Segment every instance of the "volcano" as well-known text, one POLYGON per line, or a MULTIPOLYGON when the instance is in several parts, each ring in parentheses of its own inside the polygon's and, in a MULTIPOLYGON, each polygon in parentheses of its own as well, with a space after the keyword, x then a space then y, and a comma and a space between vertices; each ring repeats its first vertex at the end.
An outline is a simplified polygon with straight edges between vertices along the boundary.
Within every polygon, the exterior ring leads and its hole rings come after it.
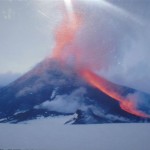
MULTIPOLYGON (((28 120, 35 119, 39 117, 45 117, 63 115, 73 115, 71 119, 66 123, 81 124, 104 123, 113 123, 136 122, 149 122, 150 119, 131 114, 121 108, 118 101, 107 95, 101 91, 97 88, 92 86, 83 78, 79 75, 75 68, 74 68, 69 65, 62 65, 60 61, 53 59, 48 58, 38 64, 31 70, 22 76, 18 79, 7 86, 0 89, 0 122, 8 122, 15 123, 28 120)), ((104 79, 108 84, 117 88, 121 89, 122 95, 136 92, 136 90, 126 87, 114 84, 104 79)))

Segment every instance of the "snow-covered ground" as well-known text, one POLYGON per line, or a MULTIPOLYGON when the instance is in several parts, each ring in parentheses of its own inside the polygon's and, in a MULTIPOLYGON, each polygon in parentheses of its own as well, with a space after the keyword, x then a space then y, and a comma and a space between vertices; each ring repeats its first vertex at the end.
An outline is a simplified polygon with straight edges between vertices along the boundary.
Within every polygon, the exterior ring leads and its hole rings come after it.
POLYGON ((61 117, 42 119, 16 124, 0 124, 0 149, 17 149, 28 150, 32 149, 43 150, 150 150, 150 124, 108 124, 86 125, 64 125, 64 122, 71 118, 71 115, 66 117, 61 117))

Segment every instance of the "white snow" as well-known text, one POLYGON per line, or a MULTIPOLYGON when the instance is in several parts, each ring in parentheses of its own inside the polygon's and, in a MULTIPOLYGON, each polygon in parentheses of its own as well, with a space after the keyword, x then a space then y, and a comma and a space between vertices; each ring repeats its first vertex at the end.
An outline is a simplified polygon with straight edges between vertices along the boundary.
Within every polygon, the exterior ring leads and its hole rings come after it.
POLYGON ((50 99, 56 98, 55 97, 57 93, 57 89, 59 88, 55 88, 52 93, 50 99))
POLYGON ((42 118, 40 119, 17 124, 12 124, 4 123, 0 124, 0 149, 19 149, 23 150, 28 149, 28 150, 32 149, 45 150, 150 150, 150 124, 121 124, 108 124, 86 125, 65 125, 63 124, 73 116, 66 116, 68 117, 45 118, 47 119, 42 118))

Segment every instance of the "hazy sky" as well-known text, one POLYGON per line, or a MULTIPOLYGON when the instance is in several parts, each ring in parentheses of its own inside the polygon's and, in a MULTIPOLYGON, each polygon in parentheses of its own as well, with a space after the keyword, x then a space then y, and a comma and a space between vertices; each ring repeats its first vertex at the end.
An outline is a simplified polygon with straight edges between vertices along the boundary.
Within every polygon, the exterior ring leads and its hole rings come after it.
POLYGON ((57 14, 56 5, 57 5, 56 0, 50 0, 49 2, 45 1, 31 0, 0 0, 0 73, 5 73, 9 71, 20 73, 22 73, 26 71, 36 64, 36 63, 40 61, 51 52, 53 45, 53 29, 56 25, 58 13, 57 14))
MULTIPOLYGON (((53 31, 57 24, 60 19, 61 14, 60 7, 62 0, 0 0, 0 73, 12 72, 15 73, 23 73, 28 70, 45 57, 51 52, 54 45, 53 36, 54 36, 53 31)), ((149 17, 150 14, 146 14, 142 11, 147 7, 147 3, 143 2, 137 3, 137 2, 142 0, 127 0, 127 2, 122 1, 118 0, 108 0, 113 3, 135 13, 149 17), (133 7, 135 1, 137 4, 133 7)))
POLYGON ((53 36, 54 38, 53 29, 57 26, 59 19, 60 21, 61 11, 57 8, 59 8, 60 3, 55 0, 44 0, 40 1, 36 0, 0 0, 0 85, 6 84, 15 79, 21 74, 27 71, 33 67, 37 63, 50 54, 54 45, 53 36))
MULTIPOLYGON (((113 56, 116 56, 115 63, 107 70, 107 74, 104 69, 103 74, 108 78, 116 82, 119 82, 134 87, 138 86, 138 88, 150 92, 150 87, 147 82, 150 81, 150 29, 149 25, 150 21, 150 0, 106 0, 114 5, 104 5, 100 7, 94 5, 95 1, 102 1, 100 0, 76 0, 79 1, 83 1, 81 8, 85 11, 86 18, 94 28, 90 28, 87 24, 87 28, 81 37, 85 37, 85 49, 87 47, 97 46, 97 49, 101 47, 96 43, 97 39, 100 39, 100 35, 105 35, 104 39, 107 47, 109 39, 114 38, 116 43, 114 48, 119 49, 117 53, 113 56), (93 37, 88 39, 87 35, 93 37), (90 45, 87 44, 90 40, 90 45), (98 29, 102 26, 101 30, 98 29), (106 29, 106 32, 102 29, 106 29)), ((54 32, 62 16, 61 7, 62 9, 63 0, 0 0, 0 85, 5 84, 16 78, 16 77, 32 68, 33 66, 51 53, 55 43, 54 36, 54 32)))

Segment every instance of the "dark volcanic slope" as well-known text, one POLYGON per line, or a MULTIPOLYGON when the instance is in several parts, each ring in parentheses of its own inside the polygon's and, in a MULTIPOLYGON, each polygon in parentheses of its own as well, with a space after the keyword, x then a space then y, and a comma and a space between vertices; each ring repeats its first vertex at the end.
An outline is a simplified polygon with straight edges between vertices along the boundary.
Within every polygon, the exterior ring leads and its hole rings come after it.
MULTIPOLYGON (((71 121, 76 124, 79 123, 99 123, 122 122, 141 122, 150 121, 147 119, 143 119, 130 114, 120 109, 118 102, 96 89, 87 84, 82 78, 77 75, 75 71, 68 66, 61 66, 59 62, 51 59, 46 59, 30 71, 14 82, 5 87, 0 89, 0 116, 1 122, 6 122, 10 121, 13 122, 17 122, 26 120, 33 119, 39 116, 43 116, 45 117, 55 115, 66 115, 76 113, 76 117, 74 117, 71 121)), ((127 91, 131 92, 135 90, 127 88, 122 87, 127 91)))

